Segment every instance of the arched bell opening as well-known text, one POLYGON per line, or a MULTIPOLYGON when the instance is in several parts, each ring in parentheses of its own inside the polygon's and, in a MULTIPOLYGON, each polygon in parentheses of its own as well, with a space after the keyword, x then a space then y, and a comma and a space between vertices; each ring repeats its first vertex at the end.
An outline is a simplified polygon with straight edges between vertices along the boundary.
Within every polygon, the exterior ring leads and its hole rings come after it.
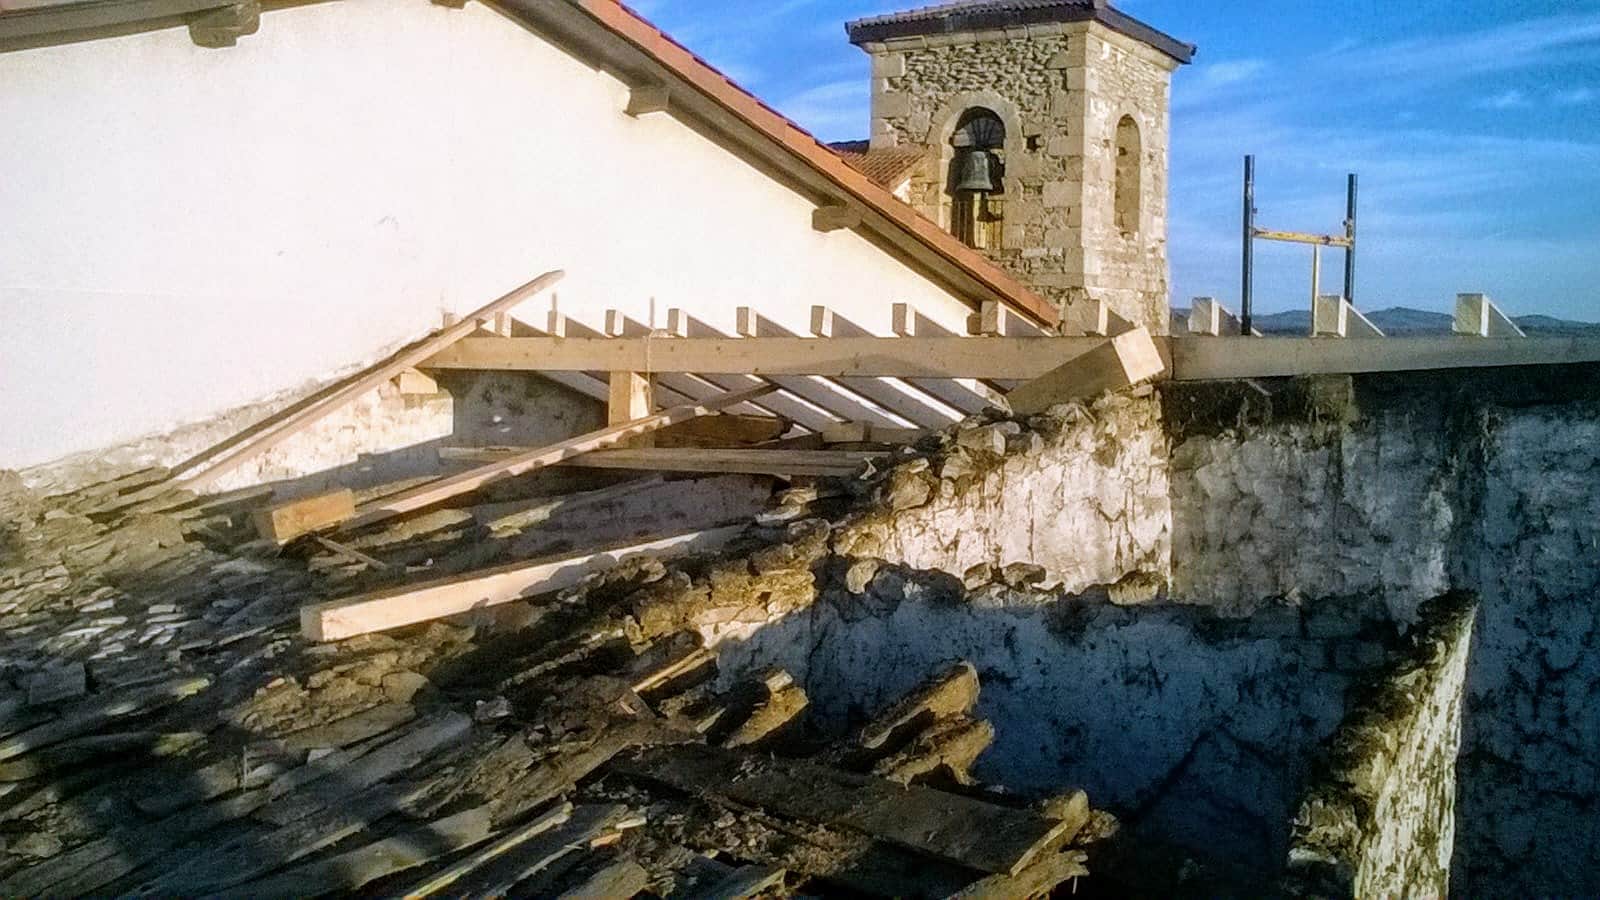
POLYGON ((968 246, 980 249, 996 249, 1000 248, 1004 216, 1004 188, 1006 128, 1000 117, 990 109, 976 108, 964 112, 950 139, 953 150, 948 173, 947 190, 953 199, 951 211, 951 232, 968 246))

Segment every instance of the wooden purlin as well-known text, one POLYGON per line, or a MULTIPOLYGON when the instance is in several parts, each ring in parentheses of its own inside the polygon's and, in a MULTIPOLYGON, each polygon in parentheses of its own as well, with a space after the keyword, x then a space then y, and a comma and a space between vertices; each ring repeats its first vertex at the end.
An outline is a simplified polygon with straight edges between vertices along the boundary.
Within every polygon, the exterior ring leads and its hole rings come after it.
POLYGON ((679 406, 633 421, 611 426, 504 460, 430 482, 359 507, 356 517, 343 525, 347 531, 388 520, 476 490, 490 483, 553 465, 587 452, 616 445, 620 442, 692 418, 717 412, 763 396, 776 389, 767 385, 746 391, 721 395, 694 405, 679 406))
POLYGON ((177 487, 190 490, 201 488, 252 458, 292 437, 366 393, 379 387, 397 375, 436 355, 439 351, 474 333, 480 321, 490 320, 558 283, 565 276, 563 271, 556 270, 543 274, 483 307, 455 324, 407 347, 306 402, 272 416, 235 437, 184 461, 173 469, 173 478, 203 466, 204 470, 179 482, 177 487))

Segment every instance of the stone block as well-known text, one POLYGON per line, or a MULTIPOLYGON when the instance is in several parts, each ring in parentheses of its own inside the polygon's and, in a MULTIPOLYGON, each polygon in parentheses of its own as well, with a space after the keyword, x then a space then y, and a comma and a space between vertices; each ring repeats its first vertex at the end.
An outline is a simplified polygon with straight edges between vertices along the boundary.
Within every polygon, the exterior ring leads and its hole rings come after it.
POLYGON ((1071 203, 1078 192, 1078 186, 1071 181, 1061 180, 1045 182, 1042 193, 1043 203, 1048 207, 1062 207, 1071 203))
POLYGON ((876 77, 889 78, 904 77, 907 73, 907 61, 904 53, 886 53, 873 56, 872 62, 872 75, 876 77))
POLYGON ((909 116, 912 111, 912 98, 910 94, 894 91, 887 91, 875 97, 873 113, 875 117, 890 118, 897 118, 909 116))

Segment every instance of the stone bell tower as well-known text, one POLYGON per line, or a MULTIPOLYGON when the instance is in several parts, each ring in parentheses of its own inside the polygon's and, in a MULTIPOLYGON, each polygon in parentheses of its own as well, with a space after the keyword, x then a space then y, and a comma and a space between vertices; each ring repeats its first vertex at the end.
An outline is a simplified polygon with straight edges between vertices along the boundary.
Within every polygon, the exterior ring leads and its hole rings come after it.
POLYGON ((1085 299, 1102 300, 1116 313, 1161 335, 1168 332, 1167 205, 1171 73, 1191 60, 1195 49, 1115 10, 1106 0, 972 0, 850 22, 849 39, 872 57, 872 119, 869 155, 922 151, 908 178, 911 205, 1060 305, 1070 323, 1074 305, 1085 299))

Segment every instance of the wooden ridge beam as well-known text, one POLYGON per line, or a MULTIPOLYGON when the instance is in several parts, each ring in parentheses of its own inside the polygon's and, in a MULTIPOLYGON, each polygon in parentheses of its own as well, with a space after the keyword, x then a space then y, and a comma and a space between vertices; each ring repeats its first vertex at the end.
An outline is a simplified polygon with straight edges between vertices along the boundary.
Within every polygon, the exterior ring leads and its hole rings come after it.
MULTIPOLYGON (((957 336, 908 339, 875 337, 801 338, 796 337, 575 339, 539 338, 468 338, 432 357, 423 368, 524 371, 631 371, 655 374, 680 372, 717 375, 938 378, 1033 379, 1105 342, 1099 337, 970 338, 957 336)), ((905 426, 903 422, 881 421, 874 424, 905 426)))
POLYGON ((679 406, 632 421, 616 424, 541 448, 536 448, 509 458, 375 500, 358 508, 356 517, 345 523, 345 531, 374 524, 472 492, 488 484, 557 464, 582 454, 605 448, 686 420, 710 414, 771 393, 776 388, 767 385, 740 392, 726 393, 694 405, 679 406))
POLYGON ((744 525, 737 525, 557 558, 520 562, 484 571, 370 593, 346 599, 305 606, 301 611, 302 634, 311 641, 339 641, 360 635, 398 628, 563 590, 580 582, 583 578, 637 556, 677 554, 719 548, 744 531, 744 525))

